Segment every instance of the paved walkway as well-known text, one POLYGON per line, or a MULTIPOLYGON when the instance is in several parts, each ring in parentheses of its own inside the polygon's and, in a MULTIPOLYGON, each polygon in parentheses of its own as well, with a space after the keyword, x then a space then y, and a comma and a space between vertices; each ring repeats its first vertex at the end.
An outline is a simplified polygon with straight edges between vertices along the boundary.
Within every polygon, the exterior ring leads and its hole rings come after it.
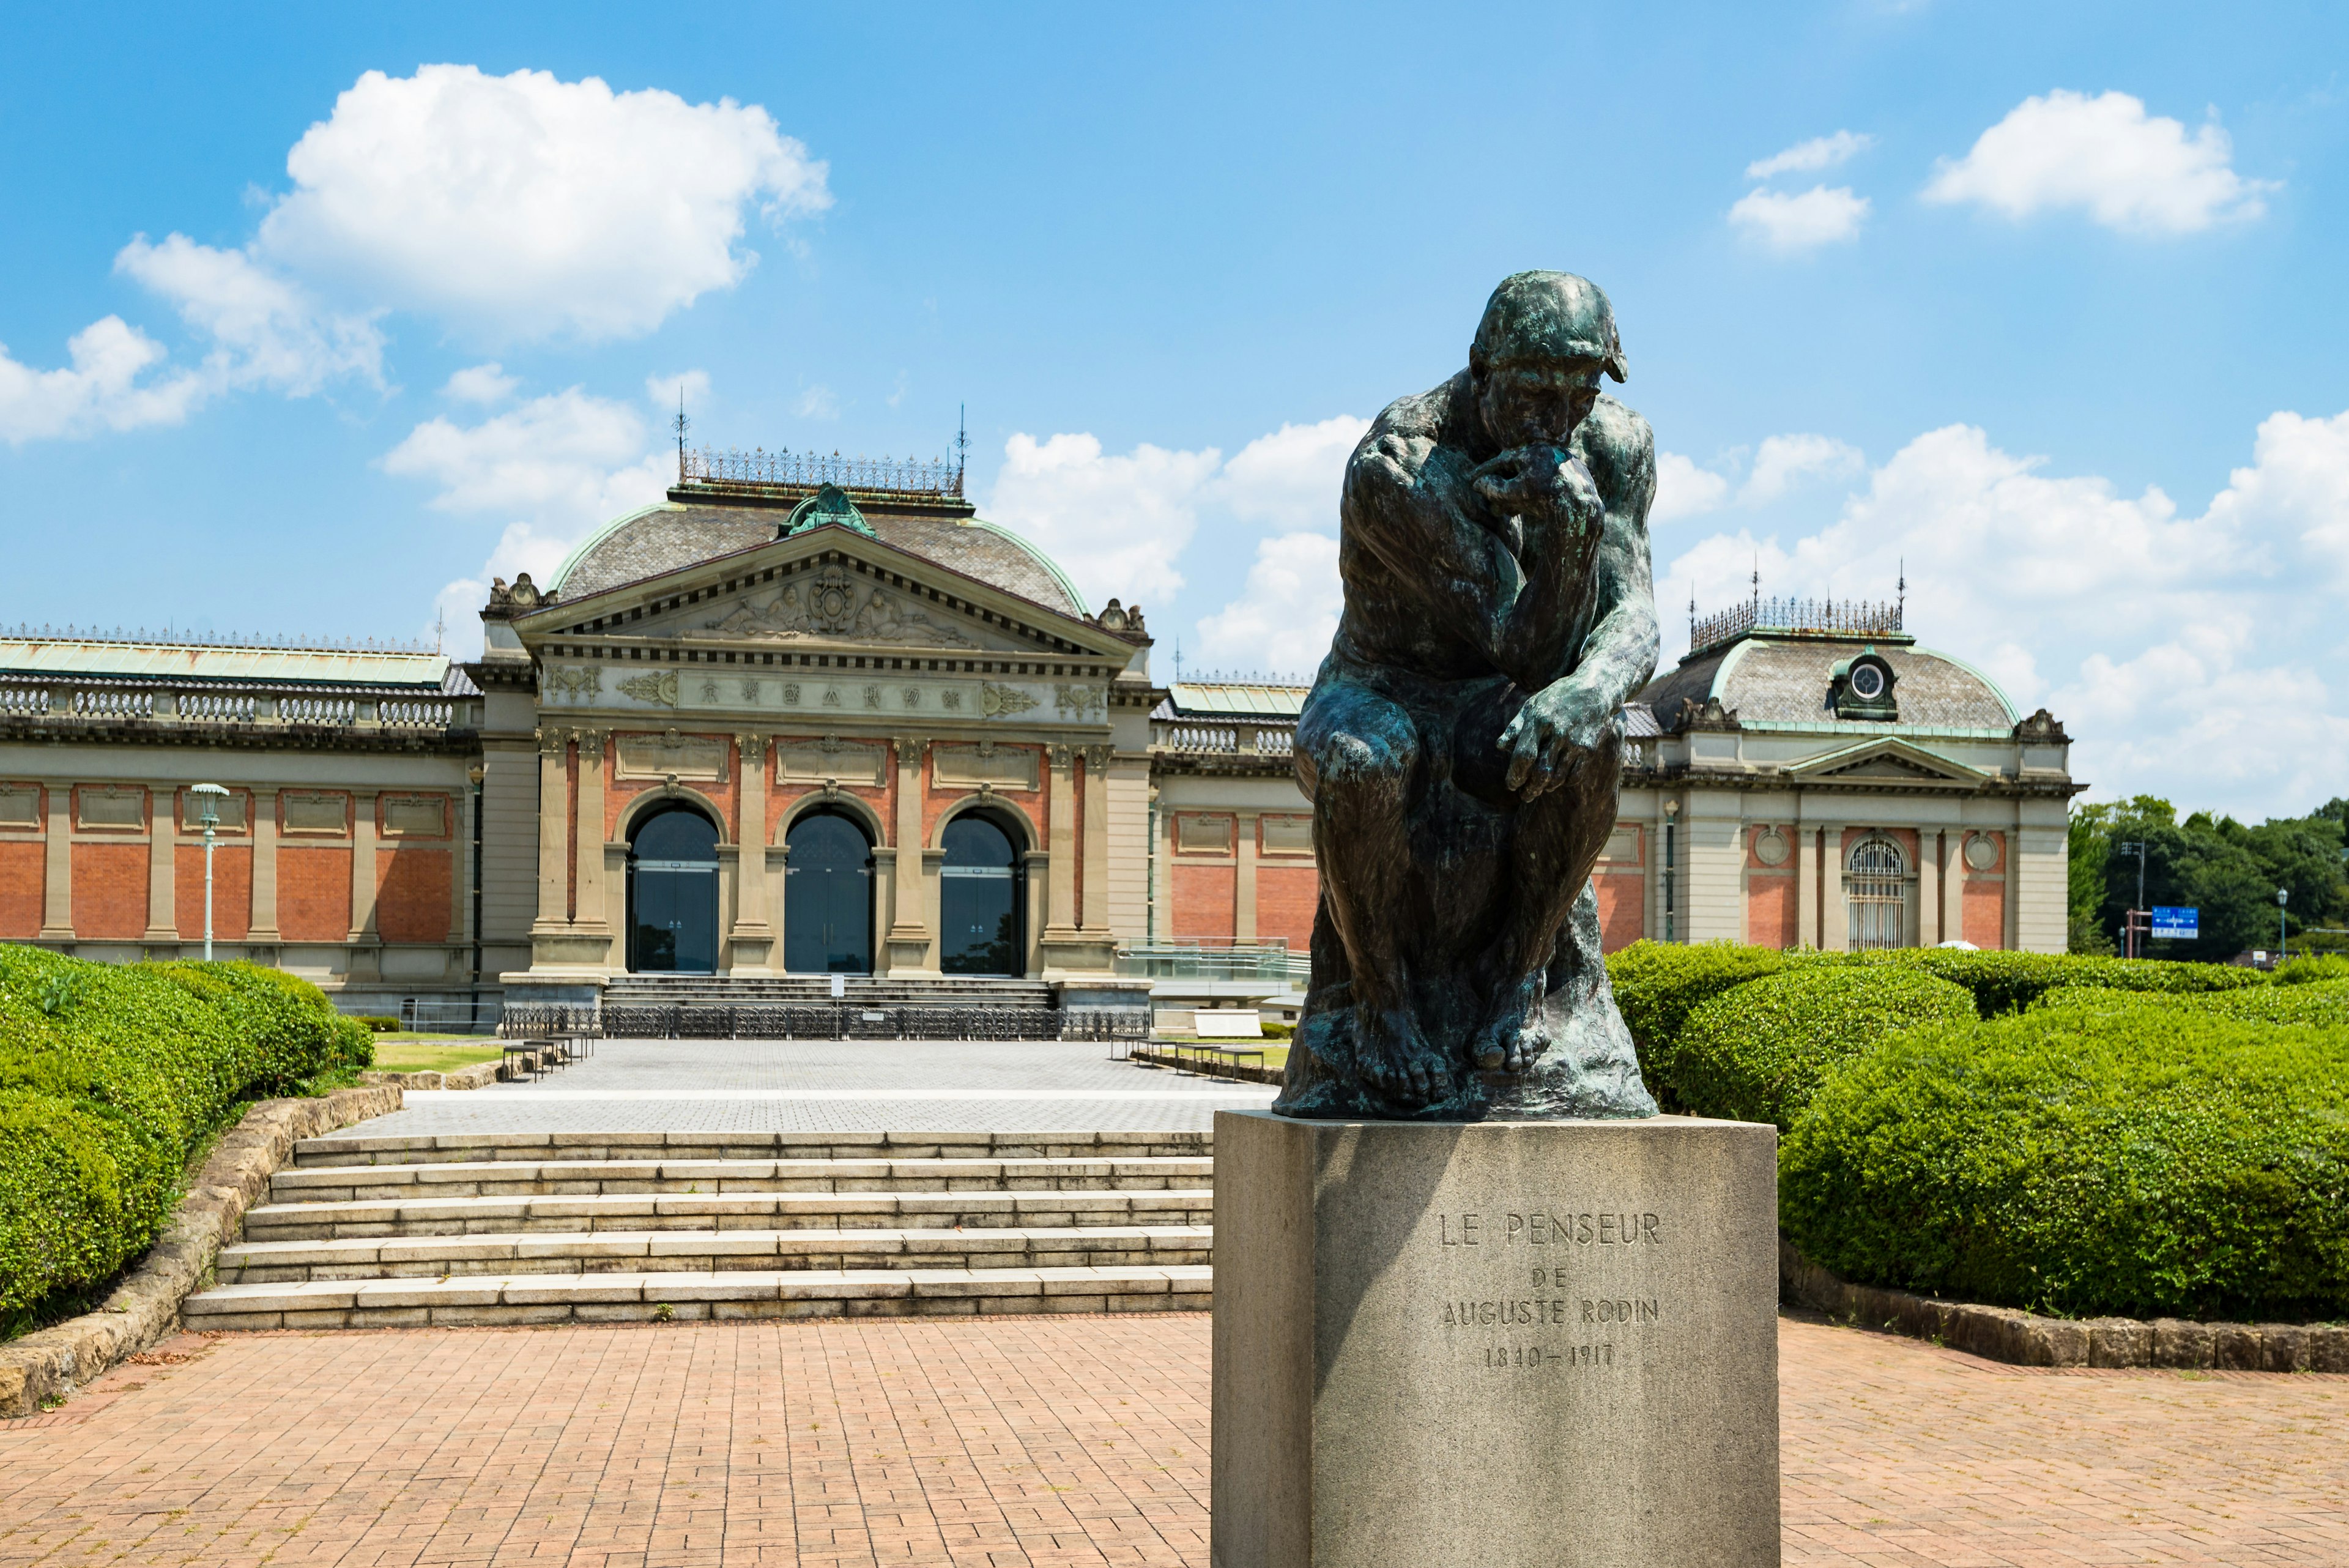
MULTIPOLYGON (((54 1414, 0 1424, 0 1564, 413 1565, 830 1565, 1207 1564, 1208 1321, 1185 1315, 229 1335, 173 1341, 54 1414)), ((2023 1370, 1862 1331, 1791 1320, 1783 1324, 1785 1561, 1845 1568, 2072 1568, 2087 1563, 2338 1565, 2349 1562, 2349 1376, 2023 1370)))
POLYGON ((537 1080, 469 1091, 408 1091, 405 1110, 364 1125, 367 1136, 556 1131, 975 1131, 1211 1130, 1215 1110, 1268 1106, 1277 1091, 1270 1085, 1224 1084, 1110 1060, 1106 1044, 1076 1042, 708 1041, 600 1041, 595 1056, 537 1080))

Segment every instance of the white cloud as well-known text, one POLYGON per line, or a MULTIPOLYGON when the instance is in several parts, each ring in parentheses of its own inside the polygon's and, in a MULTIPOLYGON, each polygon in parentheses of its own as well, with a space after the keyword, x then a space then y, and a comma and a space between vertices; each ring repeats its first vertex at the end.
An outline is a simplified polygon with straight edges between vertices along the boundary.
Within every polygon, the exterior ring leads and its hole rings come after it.
POLYGON ((1098 440, 1089 433, 1060 433, 1041 441, 1024 432, 1010 437, 985 514, 1030 538, 1071 573, 1088 599, 1096 605, 1113 596, 1131 603, 1164 598, 1185 581, 1174 562, 1195 532, 1203 491, 1222 466, 1219 450, 1171 451, 1144 443, 1124 455, 1105 455, 1098 440))
POLYGON ((327 313, 297 286, 263 269, 244 251, 215 249, 172 233, 159 245, 138 235, 117 255, 115 266, 172 303, 185 322, 211 340, 203 371, 220 389, 265 385, 296 396, 310 394, 330 380, 351 375, 380 384, 382 337, 367 316, 327 313))
POLYGON ((819 383, 803 389, 793 403, 793 413, 802 418, 830 420, 839 417, 840 406, 837 395, 829 386, 819 383))
POLYGON ((1856 196, 1848 187, 1828 188, 1821 184, 1796 195, 1758 189, 1738 201, 1731 209, 1728 217, 1772 248, 1784 252, 1797 252, 1855 239, 1871 205, 1868 198, 1856 196))
POLYGON ((1651 526, 1708 513, 1719 507, 1726 498, 1731 482, 1723 475, 1700 466, 1682 454, 1659 451, 1657 461, 1657 490, 1649 515, 1651 526))
POLYGON ((376 304, 422 311, 497 340, 570 334, 591 339, 642 334, 704 294, 738 284, 758 259, 741 244, 750 207, 774 223, 828 207, 827 170, 757 105, 690 103, 666 90, 616 92, 597 78, 566 83, 542 70, 491 78, 471 65, 428 65, 406 78, 368 70, 292 149, 286 163, 295 186, 262 221, 258 254, 376 304))
POLYGON ((2044 211, 2079 209, 2107 228, 2135 234, 2179 234, 2201 231, 2220 223, 2255 219, 2265 213, 2264 193, 2281 188, 2277 182, 2245 179, 2231 169, 2230 138, 2214 120, 2190 136, 2178 119, 2148 116, 2142 99, 2113 90, 2095 98, 2061 89, 2027 99, 1984 132, 1963 159, 1942 161, 1922 193, 1925 201, 1942 203, 1974 202, 2018 221, 2044 211))
POLYGON ((1757 449, 1750 473, 1739 494, 1742 503, 1760 505, 1777 499, 1798 482, 1812 477, 1837 477, 1858 472, 1866 464, 1861 451, 1839 441, 1820 434, 1795 433, 1766 437, 1757 449))
POLYGON ((1226 463, 1217 487, 1220 496, 1238 518, 1290 531, 1319 529, 1334 534, 1338 525, 1339 499, 1346 464, 1371 421, 1351 415, 1340 415, 1313 424, 1283 424, 1278 431, 1251 441, 1226 463))
POLYGON ((1814 171, 1839 165, 1873 144, 1872 136, 1839 130, 1831 135, 1805 140, 1770 157, 1750 163, 1745 170, 1746 178, 1759 180, 1791 171, 1814 171))
POLYGON ((682 400, 689 418, 697 415, 710 403, 711 379, 707 372, 697 368, 678 372, 648 376, 645 382, 646 397, 672 419, 682 400))
POLYGON ((450 583, 437 598, 438 608, 460 633, 450 639, 459 649, 478 649, 478 612, 486 597, 489 577, 528 571, 542 587, 551 587, 554 572, 570 550, 597 525, 663 498, 674 471, 673 457, 649 447, 647 423, 633 405, 589 396, 575 388, 531 400, 469 428, 441 417, 421 423, 379 462, 386 472, 427 481, 437 488, 429 504, 442 512, 502 519, 502 530, 479 575, 450 583))
POLYGON ((1262 540, 1240 596, 1199 622, 1198 660, 1206 664, 1309 680, 1330 649, 1342 605, 1342 589, 1338 570, 1338 545, 1333 534, 1298 532, 1262 540))
POLYGON ((2260 425, 2251 464, 2237 470, 2199 516, 2187 516, 2157 487, 2128 496, 2098 476, 2050 474, 2044 461, 2003 452, 1981 430, 1959 424, 1918 436, 1877 470, 1825 529, 1792 542, 1718 533, 1660 565, 1668 639, 1678 644, 1690 595, 1708 612, 1744 597, 1758 558, 1763 593, 1887 599, 1906 563, 1909 629, 1923 641, 1986 670, 2023 711, 2048 704, 2078 739, 2074 769, 2104 797, 2146 791, 2250 817, 2304 811, 2335 794, 2349 765, 2349 696, 2327 683, 2349 640, 2336 610, 2349 571, 2349 412, 2328 419, 2280 411, 2260 425))
POLYGON ((0 344, 0 438, 14 445, 33 440, 85 434, 99 429, 125 430, 180 422, 208 393, 202 379, 185 369, 162 379, 141 382, 141 377, 167 358, 164 347, 116 316, 107 316, 75 335, 67 343, 68 367, 41 371, 16 361, 0 344))
POLYGON ((201 363, 163 372, 168 349, 117 316, 103 317, 68 341, 69 368, 43 371, 20 364, 0 348, 0 438, 16 444, 25 441, 180 422, 208 400, 233 389, 265 385, 293 396, 309 396, 332 380, 352 376, 381 385, 382 337, 368 317, 326 312, 301 288, 257 265, 245 252, 208 247, 174 233, 159 244, 138 235, 117 254, 115 267, 171 303, 204 349, 201 363))
POLYGON ((451 375, 440 389, 440 396, 450 400, 489 406, 503 402, 519 389, 519 378, 505 373, 499 363, 492 361, 458 370, 451 375))

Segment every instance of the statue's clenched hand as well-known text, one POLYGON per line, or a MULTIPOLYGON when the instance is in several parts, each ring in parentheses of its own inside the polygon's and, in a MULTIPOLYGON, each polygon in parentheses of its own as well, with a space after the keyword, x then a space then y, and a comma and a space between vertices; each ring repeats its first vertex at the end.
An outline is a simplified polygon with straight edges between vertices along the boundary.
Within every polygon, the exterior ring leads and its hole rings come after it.
POLYGON ((1619 722, 1619 703, 1570 677, 1554 683, 1529 698, 1498 736, 1496 745, 1511 755, 1506 777, 1506 787, 1527 801, 1561 784, 1573 753, 1594 751, 1619 722))
POLYGON ((1559 447, 1537 444, 1509 449, 1483 463, 1470 475, 1475 488, 1496 514, 1504 517, 1524 515, 1568 524, 1577 533, 1592 524, 1604 513, 1604 504, 1587 468, 1559 447))

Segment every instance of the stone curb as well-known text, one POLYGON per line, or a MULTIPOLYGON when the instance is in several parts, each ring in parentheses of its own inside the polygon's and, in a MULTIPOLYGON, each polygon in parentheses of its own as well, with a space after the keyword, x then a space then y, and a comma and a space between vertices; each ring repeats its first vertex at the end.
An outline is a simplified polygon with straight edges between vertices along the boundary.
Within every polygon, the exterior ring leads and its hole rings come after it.
POLYGON ((268 1194, 270 1178, 291 1160, 297 1141, 400 1109, 402 1090, 391 1085, 367 1085, 316 1098, 269 1100, 255 1105, 217 1142, 162 1232, 98 1309, 0 1345, 0 1417, 33 1415, 176 1329, 182 1300, 211 1273, 220 1246, 236 1233, 245 1210, 268 1194))
POLYGON ((476 1090, 493 1083, 520 1077, 523 1072, 543 1068, 551 1052, 519 1053, 502 1060, 480 1063, 453 1072, 420 1071, 414 1072, 365 1071, 359 1075, 362 1085, 419 1090, 476 1090))
POLYGON ((1856 1324, 1896 1331, 1990 1359, 2022 1366, 2057 1367, 2146 1367, 2253 1371, 2349 1373, 2349 1326, 2334 1324, 2240 1324, 2118 1318, 2060 1319, 2012 1309, 1926 1298, 1902 1292, 1850 1284, 1803 1257, 1790 1241, 1780 1239, 1781 1298, 1856 1324))
MULTIPOLYGON (((1240 1080, 1277 1085, 1284 1083, 1285 1069, 1242 1064, 1227 1064, 1228 1071, 1219 1069, 1209 1077, 1237 1077, 1240 1080)), ((1173 1052, 1137 1048, 1131 1053, 1131 1060, 1139 1064, 1154 1067, 1174 1068, 1176 1064, 1173 1052)))

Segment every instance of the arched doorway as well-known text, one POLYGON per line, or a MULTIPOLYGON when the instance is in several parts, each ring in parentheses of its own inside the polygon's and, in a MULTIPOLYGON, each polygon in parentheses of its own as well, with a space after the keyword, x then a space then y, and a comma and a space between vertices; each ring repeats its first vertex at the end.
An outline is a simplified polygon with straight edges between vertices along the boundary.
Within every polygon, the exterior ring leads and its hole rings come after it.
POLYGON ((800 817, 788 831, 784 930, 785 968, 799 972, 871 973, 873 963, 874 860, 871 841, 854 818, 833 811, 818 811, 800 817))
POLYGON ((718 960, 718 829, 712 821, 692 806, 666 805, 640 820, 632 834, 627 867, 627 962, 631 972, 715 972, 718 960))
POLYGON ((1846 885, 1849 909, 1849 946, 1856 950, 1901 948, 1908 882, 1906 858, 1899 846, 1888 838, 1871 836, 1852 851, 1846 885))
POLYGON ((1024 973, 1023 955, 1025 926, 1017 851, 1011 835, 988 813, 972 812, 955 817, 944 828, 940 893, 941 972, 951 974, 1015 976, 1024 973))

